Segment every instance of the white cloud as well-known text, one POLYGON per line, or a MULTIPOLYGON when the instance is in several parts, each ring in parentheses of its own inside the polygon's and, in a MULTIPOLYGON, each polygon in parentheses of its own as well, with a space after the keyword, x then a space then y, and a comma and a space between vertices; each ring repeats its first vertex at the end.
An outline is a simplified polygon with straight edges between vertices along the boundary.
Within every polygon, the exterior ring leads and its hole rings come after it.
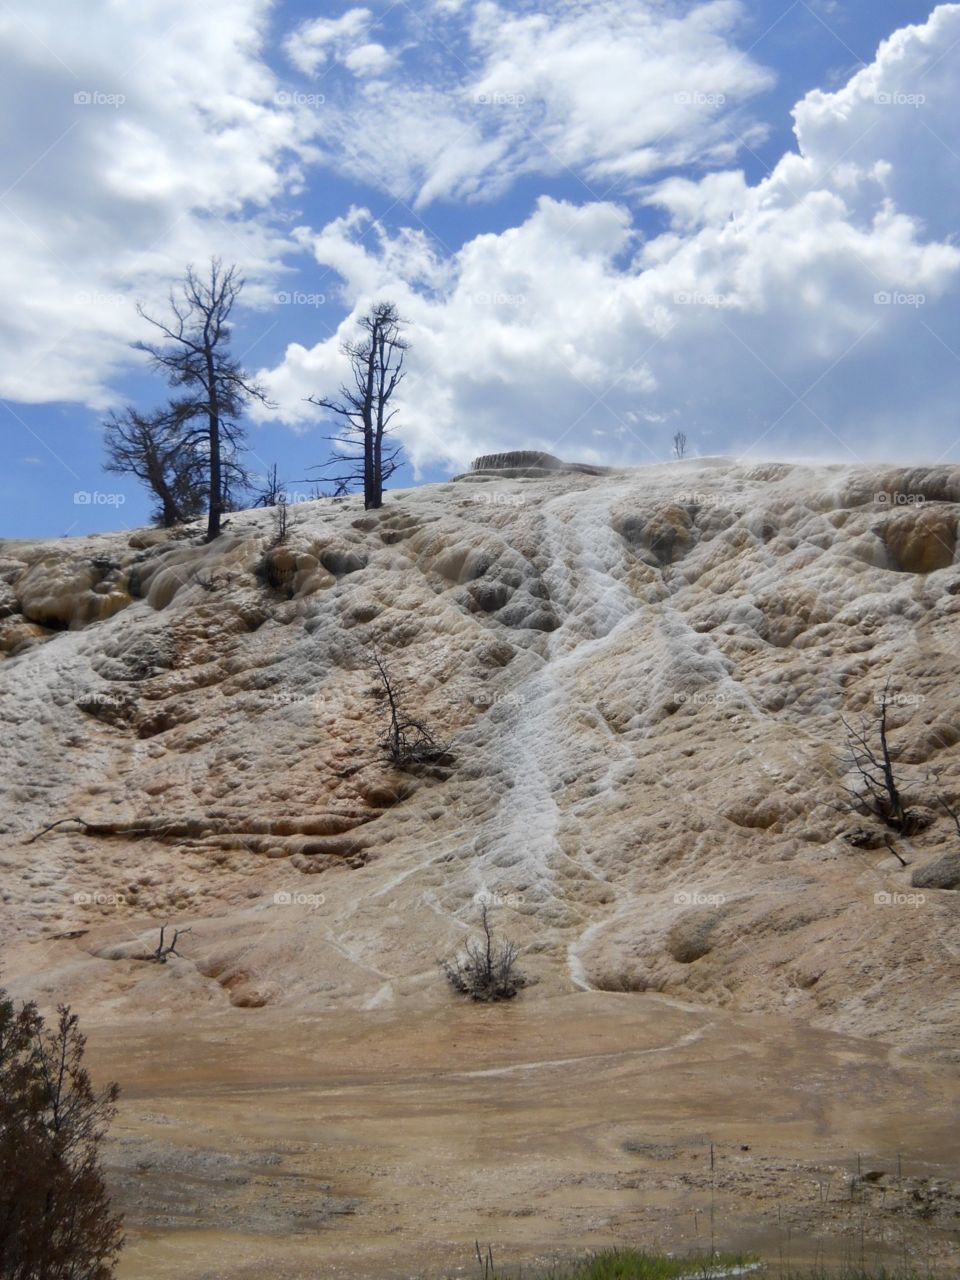
POLYGON ((740 104, 773 83, 773 76, 734 45, 743 10, 738 0, 707 0, 679 16, 659 4, 617 0, 598 6, 543 0, 535 14, 518 14, 490 0, 478 0, 472 5, 440 5, 447 22, 432 59, 409 66, 391 60, 381 46, 365 44, 369 10, 352 10, 340 20, 317 20, 298 30, 287 44, 291 58, 308 73, 323 65, 331 48, 351 69, 379 76, 375 84, 330 84, 318 144, 337 169, 423 207, 437 199, 496 197, 521 173, 576 173, 598 198, 614 185, 631 184, 667 165, 730 162, 744 143, 757 143, 763 128, 739 117, 740 104))
MULTIPOLYGON (((402 77, 400 59, 375 41, 370 9, 298 27, 286 48, 295 65, 348 97, 320 112, 298 110, 261 58, 269 0, 210 0, 201 8, 150 0, 131 5, 10 2, 0 15, 1 105, 9 125, 0 192, 0 291, 15 302, 0 318, 0 395, 27 401, 74 400, 102 407, 137 335, 134 298, 159 307, 169 279, 215 250, 240 263, 253 279, 249 298, 266 302, 282 256, 299 247, 340 277, 352 317, 376 297, 393 296, 409 318, 414 346, 404 412, 406 438, 416 462, 463 465, 473 454, 522 442, 607 461, 663 453, 677 425, 703 450, 728 446, 772 453, 809 442, 870 457, 942 439, 955 419, 960 254, 953 240, 960 181, 955 112, 960 79, 960 4, 941 5, 925 24, 896 32, 867 67, 835 93, 813 92, 794 108, 798 146, 755 186, 729 165, 728 131, 750 127, 735 112, 770 77, 734 47, 739 7, 722 0, 673 13, 666 5, 543 0, 535 13, 482 0, 434 0, 430 20, 466 42, 477 70, 427 84, 424 71, 402 77), (586 184, 582 203, 543 197, 522 224, 476 237, 452 253, 420 226, 386 232, 360 207, 316 230, 286 231, 273 217, 321 153, 358 177, 420 202, 490 197, 524 174, 575 171, 586 184), (635 222, 637 196, 665 218, 666 231, 645 242, 635 222), (716 167, 697 179, 693 166, 701 160, 716 167), (310 141, 319 119, 327 136, 310 141)), ((267 379, 289 422, 310 422, 303 396, 334 391, 343 371, 337 341, 352 325, 348 316, 338 336, 311 348, 293 343, 267 379)))
POLYGON ((960 140, 957 133, 958 56, 955 46, 960 37, 960 5, 946 4, 937 7, 926 24, 909 26, 898 31, 882 44, 875 62, 858 73, 838 93, 811 92, 794 111, 798 140, 807 165, 806 181, 820 181, 820 175, 831 171, 835 182, 843 182, 852 199, 859 183, 868 201, 879 187, 900 209, 920 213, 930 234, 943 237, 956 231, 955 209, 960 201, 960 140))
MULTIPOLYGON (((578 381, 597 388, 607 379, 609 366, 593 321, 579 303, 599 296, 614 277, 613 259, 630 241, 629 217, 609 203, 579 208, 544 198, 527 224, 499 235, 480 236, 464 247, 454 263, 440 259, 423 230, 389 238, 362 210, 325 228, 313 245, 318 262, 336 268, 361 311, 385 292, 395 299, 415 334, 416 354, 405 389, 405 416, 413 428, 406 439, 418 463, 439 459, 454 464, 474 455, 476 439, 489 430, 491 440, 519 421, 535 434, 537 407, 549 385, 568 387, 578 381), (374 247, 360 244, 373 229, 374 247)), ((266 375, 272 394, 283 403, 286 417, 302 421, 314 415, 303 399, 313 392, 333 392, 346 373, 337 348, 352 326, 348 318, 337 335, 308 351, 299 345, 289 349, 282 367, 266 375)))
MULTIPOLYGON (((441 259, 422 230, 388 236, 357 209, 309 240, 318 262, 341 273, 345 296, 360 313, 374 297, 392 296, 409 319, 414 345, 404 403, 404 439, 415 462, 461 466, 477 453, 534 442, 565 455, 616 461, 666 455, 672 430, 681 425, 705 453, 725 446, 764 455, 807 451, 866 458, 936 449, 952 441, 958 361, 960 250, 942 237, 943 211, 956 207, 956 159, 941 140, 952 137, 960 69, 960 5, 941 6, 922 27, 904 29, 882 47, 874 64, 835 94, 813 93, 795 108, 799 152, 786 154, 768 178, 752 188, 738 172, 713 173, 698 181, 670 179, 650 189, 647 199, 665 210, 673 223, 663 235, 641 244, 627 208, 607 200, 580 205, 543 198, 523 225, 476 238, 451 257, 441 259), (924 93, 922 106, 907 106, 903 97, 924 93)), ((303 396, 333 390, 343 371, 335 337, 309 350, 298 346, 266 377, 289 417, 304 420, 303 396)))
POLYGON ((306 75, 315 75, 318 69, 327 65, 331 57, 358 76, 381 74, 392 64, 393 58, 381 43, 366 40, 374 20, 372 12, 365 8, 353 8, 337 19, 317 18, 301 24, 285 41, 285 50, 292 64, 306 75))
POLYGON ((266 209, 301 178, 289 157, 303 134, 295 113, 277 108, 275 79, 258 57, 269 0, 208 0, 200 7, 143 0, 133 7, 94 0, 79 7, 65 0, 43 6, 12 0, 0 17, 0 42, 5 68, 0 94, 6 128, 0 207, 0 290, 16 303, 2 323, 3 363, 0 367, 0 395, 23 400, 78 400, 100 407, 112 397, 106 383, 130 358, 129 343, 137 334, 134 298, 160 301, 169 279, 217 250, 255 276, 270 275, 287 243, 266 218, 266 209))
POLYGON ((383 45, 376 42, 368 42, 356 46, 346 52, 343 59, 344 65, 357 76, 378 75, 384 73, 392 63, 393 59, 383 45))
POLYGON ((515 16, 488 0, 477 6, 472 40, 487 58, 483 73, 471 88, 475 99, 509 105, 514 97, 539 108, 535 122, 524 120, 521 127, 534 129, 537 144, 562 167, 582 168, 590 180, 598 183, 645 174, 662 165, 731 158, 739 150, 736 138, 731 138, 728 118, 730 107, 772 84, 773 77, 731 43, 743 12, 737 0, 711 0, 680 15, 649 5, 562 6, 530 16, 515 16))

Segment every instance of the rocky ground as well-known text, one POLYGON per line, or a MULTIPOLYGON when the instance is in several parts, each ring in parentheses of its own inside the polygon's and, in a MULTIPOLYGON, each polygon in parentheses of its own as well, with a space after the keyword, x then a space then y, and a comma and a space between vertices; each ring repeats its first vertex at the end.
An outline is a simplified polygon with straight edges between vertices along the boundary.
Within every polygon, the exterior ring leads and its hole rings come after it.
MULTIPOLYGON (((0 715, 4 720, 0 857, 0 964, 8 987, 48 1005, 64 997, 80 1010, 105 1069, 122 1079, 149 1059, 171 1073, 192 1037, 243 1041, 250 1105, 266 1109, 259 1025, 277 1047, 309 1019, 331 1019, 332 1042, 399 1018, 421 1028, 427 1050, 479 1011, 454 1004, 436 965, 472 933, 481 897, 493 904, 497 927, 517 941, 529 983, 515 1016, 538 1018, 574 999, 583 1020, 612 1006, 656 1027, 676 1002, 733 1034, 835 1035, 902 1073, 903 1097, 925 1113, 960 1056, 959 830, 948 810, 960 808, 960 566, 955 567, 960 470, 738 465, 718 458, 601 474, 511 466, 509 455, 456 482, 390 494, 382 511, 365 513, 356 498, 299 504, 283 546, 271 511, 237 513, 212 547, 194 529, 0 545, 0 715), (892 828, 855 800, 844 719, 874 745, 883 697, 906 822, 892 828), (450 751, 414 773, 393 769, 380 747, 386 701, 368 655, 382 654, 409 707, 450 751), (154 962, 161 924, 188 930, 165 965, 154 962), (140 1057, 124 1058, 118 1027, 135 1028, 140 1057)), ((199 1196, 199 1218, 175 1199, 132 1209, 144 1231, 221 1231, 240 1214, 269 1237, 286 1211, 261 1208, 274 1164, 236 1166, 221 1133, 189 1155, 189 1177, 234 1180, 234 1191, 199 1196)), ((351 1232, 371 1190, 292 1162, 282 1183, 305 1231, 351 1232)), ((128 1183, 142 1156, 161 1172, 173 1157, 130 1099, 116 1165, 128 1183)), ((888 1206, 924 1188, 888 1184, 894 1140, 873 1144, 888 1164, 862 1192, 888 1206)), ((930 1168, 908 1176, 956 1179, 945 1137, 930 1168)), ((703 1134, 677 1077, 675 1126, 703 1134)), ((737 1087, 741 1115, 756 1112, 756 1063, 737 1087)), ((683 1184, 657 1182, 667 1165, 653 1160, 643 1186, 668 1200, 683 1184)), ((566 1058, 560 1014, 536 1061, 566 1058)), ((766 1174, 749 1145, 750 1194, 755 1203, 766 1174)), ((500 1087, 472 1116, 511 1112, 500 1087)), ((677 1142, 643 1127, 623 1140, 677 1142)), ((484 1206, 484 1188, 467 1190, 472 1213, 484 1206)), ((633 1066, 605 1099, 633 1087, 633 1066)), ((784 1159, 772 1130, 765 1159, 784 1159)), ((617 1163, 597 1176, 635 1176, 617 1163)))

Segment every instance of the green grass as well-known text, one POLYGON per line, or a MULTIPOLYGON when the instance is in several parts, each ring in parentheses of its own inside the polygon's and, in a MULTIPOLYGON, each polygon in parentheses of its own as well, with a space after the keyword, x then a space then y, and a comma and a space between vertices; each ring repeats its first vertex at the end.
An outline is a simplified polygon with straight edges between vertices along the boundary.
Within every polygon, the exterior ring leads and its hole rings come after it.
POLYGON ((671 1257, 626 1248, 601 1251, 567 1271, 555 1273, 550 1280, 680 1280, 687 1277, 706 1278, 720 1276, 731 1268, 747 1265, 749 1261, 741 1256, 718 1254, 711 1261, 702 1257, 671 1257))
MULTIPOLYGON (((715 1277, 721 1277, 732 1268, 749 1265, 755 1260, 732 1254, 715 1254, 712 1261, 702 1255, 672 1257, 629 1248, 615 1248, 600 1251, 581 1261, 539 1273, 537 1280, 689 1280, 710 1280, 715 1277)), ((481 1267, 478 1271, 478 1280, 523 1280, 497 1268, 490 1253, 483 1259, 477 1249, 481 1267)))

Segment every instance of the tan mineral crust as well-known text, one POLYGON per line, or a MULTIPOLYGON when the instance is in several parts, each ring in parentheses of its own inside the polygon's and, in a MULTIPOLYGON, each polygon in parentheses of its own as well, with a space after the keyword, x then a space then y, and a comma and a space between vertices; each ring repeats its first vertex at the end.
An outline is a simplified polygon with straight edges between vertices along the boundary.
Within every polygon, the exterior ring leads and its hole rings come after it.
POLYGON ((109 1145, 109 1170, 128 1221, 122 1277, 439 1276, 470 1270, 474 1240, 494 1243, 502 1263, 541 1262, 612 1242, 708 1248, 712 1199, 717 1241, 776 1254, 789 1234, 798 1258, 862 1246, 918 1256, 943 1275, 956 1275, 960 1166, 956 1124, 960 1054, 960 832, 943 803, 960 810, 960 469, 738 463, 719 457, 625 470, 521 465, 507 453, 456 481, 389 493, 381 511, 364 512, 359 497, 295 505, 286 544, 272 548, 273 511, 234 512, 221 539, 205 546, 198 527, 0 544, 0 695, 3 819, 0 841, 0 967, 4 986, 49 1008, 66 999, 81 1013, 97 1078, 117 1078, 125 1091, 109 1145), (477 1006, 452 994, 438 965, 475 933, 480 900, 491 902, 496 929, 519 944, 528 986, 510 1006, 477 1006), (872 733, 885 689, 897 778, 918 829, 907 838, 850 805, 845 720, 872 733), (374 647, 386 660, 407 705, 449 748, 450 758, 410 773, 392 768, 381 747, 386 705, 368 656, 374 647), (161 924, 186 931, 165 965, 153 961, 161 924))

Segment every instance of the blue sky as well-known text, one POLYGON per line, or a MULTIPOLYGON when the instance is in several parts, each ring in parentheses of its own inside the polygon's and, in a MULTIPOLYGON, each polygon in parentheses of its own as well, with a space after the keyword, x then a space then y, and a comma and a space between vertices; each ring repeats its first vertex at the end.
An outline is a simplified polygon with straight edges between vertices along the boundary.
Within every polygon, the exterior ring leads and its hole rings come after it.
POLYGON ((377 298, 394 297, 409 320, 410 372, 398 421, 410 461, 400 481, 442 479, 493 448, 541 446, 567 457, 628 464, 667 458, 674 430, 686 430, 693 451, 755 458, 813 456, 852 462, 958 459, 958 252, 954 219, 960 193, 960 5, 822 0, 656 0, 319 4, 234 0, 122 0, 34 5, 12 0, 0 16, 5 138, 0 247, 7 301, 0 352, 3 536, 61 535, 144 524, 150 502, 135 484, 103 474, 100 422, 110 406, 159 404, 167 391, 129 347, 144 332, 135 301, 156 311, 185 265, 219 253, 249 278, 234 345, 280 406, 249 421, 250 465, 301 482, 325 455, 328 429, 304 398, 333 392, 344 373, 339 347, 356 317, 377 298))

